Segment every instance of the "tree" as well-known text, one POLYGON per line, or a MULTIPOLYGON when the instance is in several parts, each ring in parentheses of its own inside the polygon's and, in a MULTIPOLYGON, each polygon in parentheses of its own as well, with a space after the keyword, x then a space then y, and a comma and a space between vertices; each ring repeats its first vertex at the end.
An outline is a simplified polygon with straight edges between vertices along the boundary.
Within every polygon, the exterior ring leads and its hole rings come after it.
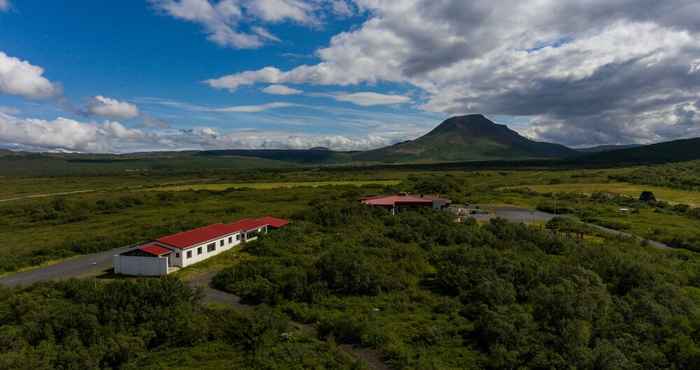
POLYGON ((653 192, 649 191, 644 191, 640 194, 639 201, 647 203, 652 203, 657 201, 653 192))

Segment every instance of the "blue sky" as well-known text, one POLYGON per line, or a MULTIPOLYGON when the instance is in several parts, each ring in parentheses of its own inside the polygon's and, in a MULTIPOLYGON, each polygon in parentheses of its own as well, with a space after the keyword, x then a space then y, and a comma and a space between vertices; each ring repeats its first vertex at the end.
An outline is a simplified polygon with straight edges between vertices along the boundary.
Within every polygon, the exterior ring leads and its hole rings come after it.
POLYGON ((258 137, 270 132, 273 137, 296 136, 341 136, 351 138, 365 138, 375 130, 381 134, 382 119, 406 126, 407 130, 391 128, 386 142, 393 142, 429 129, 442 116, 417 110, 411 96, 415 89, 404 84, 390 83, 361 84, 350 86, 288 86, 305 92, 293 95, 275 95, 261 92, 268 85, 248 86, 233 91, 213 89, 202 81, 225 75, 272 65, 286 69, 319 62, 314 51, 328 43, 331 37, 367 20, 365 15, 336 17, 332 12, 324 13, 320 24, 311 26, 289 21, 265 24, 266 28, 281 39, 256 48, 246 49, 222 46, 208 40, 203 25, 171 17, 155 3, 131 1, 113 7, 101 2, 83 1, 67 7, 63 2, 12 1, 10 10, 0 13, 0 52, 44 69, 43 76, 62 89, 61 95, 47 99, 35 99, 7 94, 0 95, 0 106, 22 118, 35 118, 50 121, 62 116, 76 121, 99 123, 108 117, 86 115, 82 111, 96 95, 136 105, 140 113, 137 117, 117 119, 127 128, 144 129, 144 117, 165 122, 169 130, 211 128, 222 134, 241 131, 256 131, 258 137), (367 106, 340 101, 323 94, 370 92, 407 97, 407 103, 367 106), (203 110, 242 106, 259 107, 279 103, 290 105, 257 112, 208 112, 203 110))
POLYGON ((626 3, 593 0, 583 8, 574 0, 543 1, 531 6, 510 0, 441 1, 415 0, 141 0, 119 2, 0 0, 0 146, 14 149, 124 152, 128 151, 223 148, 298 148, 325 146, 344 150, 373 148, 420 136, 452 114, 482 113, 534 139, 558 142, 573 146, 654 142, 700 135, 700 51, 697 44, 698 26, 691 16, 698 7, 695 1, 672 0, 644 13, 626 3), (561 21, 576 15, 577 23, 561 21))

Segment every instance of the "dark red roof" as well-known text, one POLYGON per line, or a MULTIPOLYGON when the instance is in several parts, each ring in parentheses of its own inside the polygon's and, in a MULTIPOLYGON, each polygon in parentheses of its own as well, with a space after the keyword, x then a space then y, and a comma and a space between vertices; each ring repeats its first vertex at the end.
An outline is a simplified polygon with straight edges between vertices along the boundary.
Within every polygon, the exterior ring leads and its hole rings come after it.
POLYGON ((223 236, 241 231, 241 229, 232 224, 223 224, 219 223, 186 231, 171 235, 162 237, 156 240, 159 242, 182 249, 194 246, 201 243, 218 238, 223 236))
POLYGON ((269 226, 276 229, 276 228, 280 228, 285 226, 289 224, 289 221, 284 219, 277 218, 270 216, 266 216, 259 219, 257 220, 264 223, 265 223, 269 226))
POLYGON ((268 224, 258 219, 242 219, 228 225, 235 228, 239 231, 248 231, 260 228, 268 224))
POLYGON ((182 249, 186 249, 205 242, 238 232, 254 230, 268 225, 274 228, 279 228, 288 224, 287 220, 267 216, 259 219, 242 219, 230 224, 215 224, 159 238, 156 241, 182 249))
POLYGON ((154 243, 149 244, 138 247, 138 249, 146 253, 156 256, 160 256, 171 252, 171 250, 163 247, 154 243))

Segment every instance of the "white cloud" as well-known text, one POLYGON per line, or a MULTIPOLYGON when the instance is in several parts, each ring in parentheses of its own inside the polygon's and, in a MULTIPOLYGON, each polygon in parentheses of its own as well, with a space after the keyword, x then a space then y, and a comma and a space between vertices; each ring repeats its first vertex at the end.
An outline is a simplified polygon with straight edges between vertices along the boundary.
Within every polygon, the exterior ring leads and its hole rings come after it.
POLYGON ((44 71, 41 67, 35 66, 27 62, 0 52, 0 93, 22 96, 26 98, 35 99, 48 98, 60 94, 60 89, 43 76, 44 71))
POLYGON ((293 132, 244 130, 222 133, 212 127, 200 127, 184 130, 174 130, 170 129, 147 132, 139 129, 128 128, 117 122, 107 121, 100 123, 78 121, 60 117, 51 121, 39 119, 26 119, 0 113, 0 141, 3 145, 26 150, 41 151, 65 150, 82 152, 115 153, 155 150, 195 150, 218 149, 305 149, 322 146, 338 150, 360 150, 379 147, 392 143, 391 139, 377 135, 358 136, 301 134, 293 132))
POLYGON ((306 25, 317 25, 319 21, 316 13, 319 9, 317 1, 291 0, 221 0, 217 1, 203 0, 149 0, 155 8, 175 18, 199 24, 205 29, 209 40, 221 46, 244 49, 261 47, 267 41, 279 42, 279 38, 260 25, 255 24, 259 22, 275 23, 290 21, 306 25), (241 25, 249 25, 249 31, 241 25))
POLYGON ((0 106, 0 113, 3 113, 12 115, 20 113, 20 110, 16 108, 7 106, 0 106))
POLYGON ((254 105, 246 105, 232 106, 216 107, 206 106, 171 100, 156 98, 142 98, 140 101, 146 104, 155 104, 174 108, 194 112, 208 112, 231 113, 257 113, 273 109, 283 108, 297 106, 301 106, 298 104, 283 102, 276 102, 254 105))
POLYGON ((89 114, 118 119, 128 119, 136 117, 140 114, 138 107, 136 105, 126 102, 118 101, 118 100, 98 95, 93 98, 89 103, 86 109, 89 114))
POLYGON ((334 14, 340 16, 345 17, 352 16, 354 13, 352 6, 344 0, 331 0, 331 7, 334 14))
POLYGON ((10 4, 9 0, 0 0, 0 11, 5 11, 9 9, 10 8, 10 4))
POLYGON ((310 24, 318 22, 313 14, 315 8, 312 2, 296 0, 251 0, 243 2, 246 10, 252 15, 265 21, 274 22, 280 22, 284 20, 292 20, 301 23, 310 24))
POLYGON ((92 152, 106 152, 114 150, 113 142, 120 141, 129 142, 145 140, 147 135, 138 130, 129 129, 117 122, 105 122, 101 124, 91 123, 85 123, 60 117, 52 121, 37 119, 26 119, 18 118, 8 114, 0 113, 0 142, 41 149, 61 149, 92 152))
MULTIPOLYGON (((543 130, 555 130, 558 124, 579 129, 580 135, 561 137, 565 143, 586 135, 607 140, 644 140, 631 134, 637 126, 647 140, 661 137, 672 138, 685 132, 670 123, 648 126, 648 117, 660 116, 676 105, 694 104, 700 95, 700 69, 697 62, 700 58, 700 24, 692 14, 700 14, 700 3, 695 0, 672 0, 649 3, 641 8, 636 0, 607 1, 547 0, 528 2, 512 0, 443 1, 423 0, 392 1, 380 0, 354 0, 358 10, 370 16, 361 26, 334 36, 327 47, 316 50, 321 62, 285 70, 270 66, 257 70, 239 72, 204 81, 214 88, 234 90, 238 87, 260 83, 274 84, 353 85, 382 82, 408 84, 423 90, 425 100, 421 106, 423 110, 451 114, 479 112, 493 114, 530 117, 543 130)), ((693 119, 697 126, 700 120, 696 114, 693 119)))
POLYGON ((297 95, 303 93, 303 91, 282 85, 270 85, 260 90, 265 93, 275 95, 297 95))
POLYGON ((363 106, 390 105, 409 103, 412 100, 408 97, 400 95, 390 95, 371 92, 358 92, 356 93, 342 93, 330 94, 333 98, 339 101, 348 102, 358 105, 363 106))
POLYGON ((238 23, 242 17, 242 10, 237 1, 231 0, 222 0, 214 5, 207 0, 151 0, 151 3, 157 8, 165 12, 175 18, 199 24, 205 28, 209 40, 221 46, 225 46, 239 48, 255 48, 260 47, 263 43, 263 39, 257 34, 241 32, 237 31, 238 23))
POLYGON ((203 82, 214 88, 221 89, 226 89, 233 92, 240 86, 251 85, 258 83, 275 83, 282 82, 283 74, 279 69, 272 67, 268 67, 255 71, 248 71, 244 72, 220 77, 220 78, 206 80, 203 82))

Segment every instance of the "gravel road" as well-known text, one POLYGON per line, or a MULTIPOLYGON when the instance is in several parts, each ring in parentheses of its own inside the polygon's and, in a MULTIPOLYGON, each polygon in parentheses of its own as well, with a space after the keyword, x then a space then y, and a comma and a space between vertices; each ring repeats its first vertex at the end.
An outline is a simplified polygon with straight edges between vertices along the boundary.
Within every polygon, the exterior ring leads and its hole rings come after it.
POLYGON ((72 278, 96 276, 101 274, 112 267, 112 257, 133 247, 127 246, 103 252, 75 257, 54 264, 0 277, 0 284, 12 287, 23 285, 29 285, 37 282, 72 278))

